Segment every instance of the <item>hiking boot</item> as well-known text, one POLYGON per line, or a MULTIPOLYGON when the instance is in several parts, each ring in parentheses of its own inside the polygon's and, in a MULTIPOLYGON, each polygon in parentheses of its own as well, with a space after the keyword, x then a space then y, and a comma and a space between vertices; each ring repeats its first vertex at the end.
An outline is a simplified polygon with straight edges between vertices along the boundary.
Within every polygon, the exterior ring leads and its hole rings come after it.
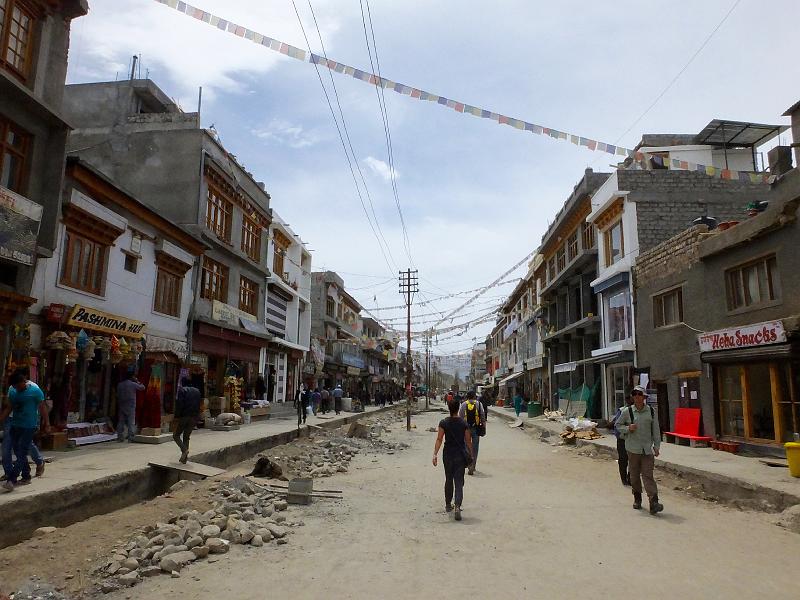
POLYGON ((22 486, 26 485, 30 485, 32 482, 31 478, 24 478, 17 481, 16 485, 22 486))
POLYGON ((633 508, 637 510, 641 509, 642 507, 642 498, 641 494, 638 494, 634 493, 634 497, 633 508))
POLYGON ((179 461, 182 464, 186 464, 188 459, 188 451, 184 451, 181 455, 179 461))
POLYGON ((45 470, 45 463, 43 462, 41 463, 36 465, 35 475, 36 477, 40 477, 44 474, 45 470))
POLYGON ((650 514, 655 515, 658 513, 663 511, 664 507, 658 500, 658 496, 654 496, 650 498, 649 509, 650 514))
POLYGON ((446 512, 448 513, 453 511, 453 505, 451 504, 446 504, 446 512))
POLYGON ((7 480, 0 483, 0 488, 1 488, 7 492, 13 492, 15 487, 14 484, 7 480))
POLYGON ((462 520, 461 513, 461 508, 457 506, 455 508, 455 519, 456 521, 460 521, 462 520))

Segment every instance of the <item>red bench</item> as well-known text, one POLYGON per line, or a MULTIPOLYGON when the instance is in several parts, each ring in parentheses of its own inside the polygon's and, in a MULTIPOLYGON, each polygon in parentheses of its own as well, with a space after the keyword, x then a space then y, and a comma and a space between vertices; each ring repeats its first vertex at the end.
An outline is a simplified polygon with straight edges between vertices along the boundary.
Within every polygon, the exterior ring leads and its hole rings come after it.
POLYGON ((699 446, 706 447, 713 438, 699 435, 700 425, 701 410, 697 408, 677 408, 675 418, 675 431, 667 432, 663 432, 663 441, 680 444, 680 440, 688 440, 691 447, 695 447, 699 446))

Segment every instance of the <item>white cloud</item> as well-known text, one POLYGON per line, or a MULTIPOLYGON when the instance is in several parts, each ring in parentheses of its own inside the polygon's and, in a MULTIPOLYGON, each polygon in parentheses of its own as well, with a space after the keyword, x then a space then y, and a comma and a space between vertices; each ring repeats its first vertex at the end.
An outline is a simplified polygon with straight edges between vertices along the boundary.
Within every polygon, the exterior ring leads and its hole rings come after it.
MULTIPOLYGON (((387 181, 391 181, 392 171, 390 166, 385 162, 372 156, 369 156, 362 160, 372 172, 387 181)), ((394 174, 395 180, 399 175, 397 170, 394 170, 394 174)))
POLYGON ((321 140, 321 136, 314 131, 307 131, 301 125, 293 124, 285 120, 274 118, 266 127, 250 130, 254 135, 262 140, 271 141, 297 149, 313 146, 321 140))

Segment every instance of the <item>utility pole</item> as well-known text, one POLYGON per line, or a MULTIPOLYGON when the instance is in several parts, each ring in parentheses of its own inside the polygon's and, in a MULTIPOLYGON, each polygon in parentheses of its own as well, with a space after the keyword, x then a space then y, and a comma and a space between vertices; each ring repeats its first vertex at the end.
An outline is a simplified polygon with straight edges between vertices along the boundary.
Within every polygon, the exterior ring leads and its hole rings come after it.
POLYGON ((425 370, 426 392, 426 410, 429 410, 430 388, 430 340, 431 330, 429 329, 426 333, 426 366, 425 370))
POLYGON ((408 269, 405 271, 399 271, 399 290, 400 294, 405 296, 407 308, 407 341, 406 364, 406 382, 407 404, 406 416, 407 424, 407 431, 411 430, 411 401, 413 396, 412 381, 411 335, 411 307, 413 294, 418 292, 418 285, 417 270, 408 269))

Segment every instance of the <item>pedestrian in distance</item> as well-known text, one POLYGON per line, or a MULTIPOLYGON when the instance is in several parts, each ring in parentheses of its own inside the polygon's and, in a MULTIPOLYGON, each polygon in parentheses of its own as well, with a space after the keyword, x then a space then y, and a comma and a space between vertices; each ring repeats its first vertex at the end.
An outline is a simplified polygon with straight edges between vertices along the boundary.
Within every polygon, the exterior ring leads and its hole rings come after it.
POLYGON ((453 399, 448 402, 448 408, 450 416, 440 421, 432 460, 433 466, 438 466, 438 454, 444 440, 443 461, 445 473, 445 508, 448 513, 454 510, 455 520, 460 521, 463 498, 464 474, 467 467, 471 464, 473 459, 472 436, 465 420, 458 416, 460 405, 457 400, 453 399))
POLYGON ((653 475, 655 457, 659 457, 660 440, 660 428, 655 410, 646 404, 646 394, 644 388, 638 386, 632 391, 633 405, 622 411, 615 426, 624 440, 628 458, 631 485, 634 498, 633 508, 639 510, 642 506, 642 481, 649 500, 649 511, 654 515, 662 511, 664 507, 659 501, 657 485, 653 475))
POLYGON ((322 400, 321 391, 318 386, 311 394, 311 405, 314 416, 316 416, 320 409, 321 402, 322 400))
POLYGON ((630 486, 631 482, 628 464, 628 458, 625 439, 620 434, 616 426, 622 412, 634 404, 633 392, 626 400, 625 406, 618 408, 611 422, 611 427, 616 438, 619 472, 621 480, 623 486, 630 486))
POLYGON ((298 390, 297 396, 295 400, 295 406, 297 413, 297 427, 299 428, 301 424, 306 424, 307 409, 311 401, 311 393, 306 386, 302 390, 298 390))
POLYGON ((276 377, 276 370, 274 366, 270 366, 267 378, 266 385, 267 399, 270 403, 274 402, 275 395, 276 377))
POLYGON ((258 374, 255 385, 255 393, 256 399, 261 400, 265 400, 267 393, 267 385, 264 378, 262 374, 258 374))
POLYGON ((25 372, 21 370, 17 370, 9 377, 8 403, 0 412, 0 421, 4 422, 10 418, 11 422, 10 432, 11 446, 14 457, 14 462, 5 456, 3 466, 6 479, 2 484, 3 489, 10 492, 14 490, 17 485, 25 485, 31 483, 31 474, 28 457, 33 441, 34 434, 39 426, 40 419, 44 419, 44 432, 48 433, 50 428, 48 413, 44 400, 44 394, 37 384, 29 380, 25 372))
POLYGON ((513 404, 515 412, 517 418, 519 419, 522 408, 523 400, 522 396, 519 392, 515 390, 515 393, 513 397, 513 404))
POLYGON ((330 399, 330 392, 327 387, 323 387, 321 391, 321 409, 323 414, 327 414, 329 409, 330 399))
MULTIPOLYGON (((11 434, 12 417, 6 418, 3 423, 2 460, 2 465, 13 465, 14 461, 13 459, 14 455, 11 434)), ((35 477, 39 477, 44 474, 45 466, 45 461, 34 440, 31 444, 29 452, 30 457, 36 465, 35 477)), ((22 368, 17 370, 28 382, 29 380, 29 373, 27 369, 22 368)), ((7 477, 5 471, 0 478, 0 480, 6 481, 7 477)), ((9 403, 9 411, 11 409, 9 403)))
POLYGON ((135 417, 136 409, 137 392, 145 390, 145 386, 140 383, 135 376, 132 370, 128 370, 125 379, 117 384, 117 399, 118 421, 117 430, 118 442, 122 442, 125 440, 124 429, 127 428, 127 438, 129 442, 133 442, 136 431, 135 417))
POLYGON ((175 417, 176 426, 173 438, 175 442, 181 450, 180 463, 184 464, 188 461, 190 436, 195 426, 200 413, 201 395, 199 389, 191 385, 191 381, 188 377, 184 377, 181 382, 181 386, 176 397, 174 419, 175 417))
POLYGON ((485 435, 486 429, 485 419, 486 417, 483 406, 477 401, 475 392, 471 391, 467 393, 465 401, 460 404, 459 415, 467 424, 471 435, 472 449, 472 461, 468 469, 468 475, 474 475, 478 458, 480 437, 485 435))
POLYGON ((338 415, 340 414, 342 405, 342 397, 344 396, 344 392, 341 386, 341 384, 337 384, 336 388, 332 392, 334 399, 334 406, 335 414, 338 415))

